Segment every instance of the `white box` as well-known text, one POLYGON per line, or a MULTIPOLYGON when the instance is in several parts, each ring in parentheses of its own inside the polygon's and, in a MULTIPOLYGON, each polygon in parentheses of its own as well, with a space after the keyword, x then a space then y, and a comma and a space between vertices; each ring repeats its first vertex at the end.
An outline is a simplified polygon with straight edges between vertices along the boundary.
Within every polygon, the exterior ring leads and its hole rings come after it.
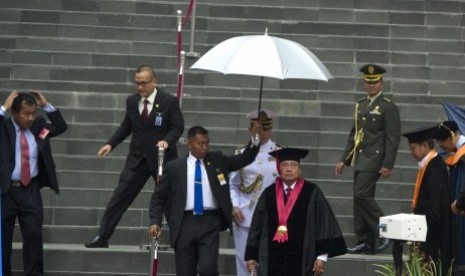
POLYGON ((426 240, 427 228, 426 218, 425 215, 406 214, 402 213, 393 215, 381 217, 379 219, 379 232, 380 236, 385 238, 392 239, 410 241, 418 241, 423 242, 426 240))

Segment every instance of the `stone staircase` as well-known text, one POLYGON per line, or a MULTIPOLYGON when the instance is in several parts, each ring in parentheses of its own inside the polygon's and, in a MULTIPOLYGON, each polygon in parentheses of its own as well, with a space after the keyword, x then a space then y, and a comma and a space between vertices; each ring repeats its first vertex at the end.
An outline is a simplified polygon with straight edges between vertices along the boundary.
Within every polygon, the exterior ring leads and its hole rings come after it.
MULTIPOLYGON (((117 182, 127 150, 127 142, 122 144, 104 160, 97 160, 96 152, 118 126, 124 114, 125 97, 135 91, 132 82, 134 68, 145 62, 156 66, 160 84, 171 93, 176 92, 176 9, 186 11, 188 1, 74 0, 1 0, 0 8, 0 103, 12 89, 40 89, 54 105, 60 108, 69 125, 68 131, 52 141, 61 189, 58 196, 47 190, 43 190, 44 214, 45 269, 48 275, 148 275, 150 254, 139 246, 148 243, 147 231, 148 221, 147 207, 154 184, 151 180, 124 216, 111 241, 110 250, 85 249, 83 243, 95 235, 106 204, 117 182)), ((311 153, 304 163, 304 176, 319 184, 327 196, 339 220, 348 244, 354 243, 352 219, 352 171, 348 169, 343 177, 334 177, 334 165, 342 151, 351 125, 354 102, 365 95, 357 72, 361 64, 371 62, 380 63, 388 69, 385 84, 385 93, 396 101, 400 108, 403 131, 445 120, 445 115, 437 100, 465 105, 465 79, 464 28, 465 1, 382 0, 296 0, 292 1, 274 0, 198 0, 194 51, 202 53, 227 38, 249 34, 262 34, 267 27, 269 34, 297 41, 310 49, 324 62, 335 78, 327 83, 314 81, 264 79, 263 106, 274 110, 281 116, 275 121, 274 140, 293 146, 309 148, 311 153)), ((182 107, 187 128, 198 123, 210 129, 211 147, 232 154, 235 148, 245 142, 247 121, 243 116, 258 106, 259 77, 224 75, 187 69, 182 107)), ((386 214, 409 212, 416 165, 408 153, 406 140, 402 140, 393 176, 379 183, 376 196, 386 214)), ((375 256, 341 256, 330 261, 326 275, 376 275, 374 264, 390 263, 392 258, 387 253, 375 256)), ((234 275, 233 241, 227 232, 222 234, 220 263, 221 275, 234 275)), ((160 275, 174 275, 174 253, 164 245, 160 255, 160 275)), ((17 231, 13 262, 16 275, 21 275, 20 235, 17 231)), ((187 51, 189 31, 186 27, 183 48, 187 51)), ((188 151, 182 143, 179 149, 181 156, 188 151)), ((196 60, 187 60, 187 68, 196 60)), ((165 233, 162 244, 167 245, 165 233)))

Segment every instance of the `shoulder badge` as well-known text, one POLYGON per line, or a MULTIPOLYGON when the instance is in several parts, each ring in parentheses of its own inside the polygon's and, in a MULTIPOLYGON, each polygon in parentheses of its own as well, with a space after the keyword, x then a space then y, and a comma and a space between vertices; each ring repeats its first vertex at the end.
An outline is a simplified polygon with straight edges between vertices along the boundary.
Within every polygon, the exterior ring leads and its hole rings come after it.
POLYGON ((383 100, 389 103, 393 102, 392 101, 392 100, 386 97, 383 97, 383 100))
POLYGON ((360 103, 367 100, 367 97, 366 96, 358 100, 359 104, 360 103))

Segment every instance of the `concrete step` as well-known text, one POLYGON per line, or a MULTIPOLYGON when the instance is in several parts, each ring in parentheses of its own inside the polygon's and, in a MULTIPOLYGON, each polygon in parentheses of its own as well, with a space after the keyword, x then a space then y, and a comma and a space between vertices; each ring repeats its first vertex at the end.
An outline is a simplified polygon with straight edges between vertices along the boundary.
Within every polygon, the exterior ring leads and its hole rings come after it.
POLYGON ((31 49, 7 49, 5 54, 9 56, 7 60, 2 61, 6 63, 23 64, 36 64, 62 66, 71 66, 75 67, 86 66, 90 66, 99 68, 103 67, 126 68, 136 68, 145 61, 150 60, 153 64, 157 64, 157 67, 175 69, 176 67, 176 57, 171 54, 176 53, 167 45, 158 44, 153 46, 167 49, 169 50, 169 54, 157 56, 151 55, 135 55, 112 53, 100 53, 66 52, 53 51, 45 52, 41 50, 31 49))
MULTIPOLYGON (((48 275, 58 276, 79 275, 127 275, 131 276, 140 275, 147 275, 150 265, 150 253, 145 249, 141 249, 137 246, 117 246, 106 249, 85 249, 83 245, 63 244, 45 244, 44 268, 48 275), (63 260, 58 262, 55 260, 63 260)), ((371 276, 378 275, 375 271, 377 268, 373 264, 391 264, 392 258, 389 254, 385 253, 373 256, 361 255, 345 255, 330 259, 325 270, 325 275, 364 275, 371 276), (350 270, 350 274, 346 273, 350 270)), ((233 250, 229 249, 220 249, 220 255, 218 264, 220 275, 235 275, 235 256, 233 250)), ((159 251, 158 264, 158 275, 174 275, 174 252, 170 250, 165 251, 159 251)), ((15 243, 13 255, 13 269, 16 271, 14 275, 20 275, 18 270, 22 267, 19 248, 20 244, 15 243)))
MULTIPOLYGON (((43 203, 46 208, 60 208, 69 209, 82 207, 84 206, 89 209, 93 209, 104 208, 112 195, 114 188, 103 188, 97 187, 84 189, 81 187, 71 188, 63 186, 58 196, 49 192, 43 192, 43 203)), ((404 184, 399 183, 379 184, 377 195, 381 200, 385 200, 387 205, 392 201, 410 201, 413 193, 413 188, 414 178, 408 182, 404 184)), ((326 196, 337 202, 345 203, 346 200, 352 201, 352 192, 343 195, 341 191, 334 191, 337 187, 348 186, 341 190, 352 190, 352 183, 338 183, 338 181, 334 181, 328 185, 328 180, 322 181, 316 181, 316 183, 322 187, 325 187, 326 196)), ((141 209, 148 208, 154 188, 154 181, 150 179, 135 201, 131 204, 131 208, 136 210, 141 209)), ((347 210, 337 210, 337 214, 346 214, 347 210)), ((118 183, 113 182, 114 186, 118 183)))
MULTIPOLYGON (((107 175, 118 174, 123 167, 125 160, 125 156, 117 157, 109 156, 103 160, 97 159, 95 155, 89 156, 79 156, 75 155, 71 156, 55 154, 55 162, 59 171, 70 172, 74 171, 78 174, 89 174, 88 177, 94 177, 94 174, 104 172, 104 175, 97 179, 108 179, 107 175)), ((314 162, 311 160, 319 157, 315 156, 310 156, 302 162, 302 173, 306 178, 313 179, 335 179, 334 174, 334 167, 339 158, 329 159, 327 163, 320 163, 314 162)), ((414 163, 411 157, 406 153, 405 161, 408 166, 403 166, 397 165, 388 181, 393 182, 402 183, 406 181, 410 182, 411 179, 415 179, 417 171, 414 163)), ((234 148, 229 146, 230 151, 225 150, 226 148, 211 146, 211 151, 223 149, 223 153, 227 155, 234 155, 234 148)), ((344 175, 340 180, 352 180, 352 169, 348 166, 345 170, 344 175)), ((179 150, 179 156, 186 156, 187 150, 179 150)), ((335 155, 337 158, 339 155, 335 155)))

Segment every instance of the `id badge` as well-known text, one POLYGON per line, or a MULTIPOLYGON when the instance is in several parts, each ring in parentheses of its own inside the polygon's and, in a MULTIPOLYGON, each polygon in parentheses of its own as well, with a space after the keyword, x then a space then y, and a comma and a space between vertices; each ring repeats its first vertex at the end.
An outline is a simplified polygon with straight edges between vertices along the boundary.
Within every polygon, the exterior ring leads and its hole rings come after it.
POLYGON ((161 113, 157 113, 156 117, 155 118, 155 126, 161 126, 162 124, 162 119, 163 121, 162 115, 161 113))

